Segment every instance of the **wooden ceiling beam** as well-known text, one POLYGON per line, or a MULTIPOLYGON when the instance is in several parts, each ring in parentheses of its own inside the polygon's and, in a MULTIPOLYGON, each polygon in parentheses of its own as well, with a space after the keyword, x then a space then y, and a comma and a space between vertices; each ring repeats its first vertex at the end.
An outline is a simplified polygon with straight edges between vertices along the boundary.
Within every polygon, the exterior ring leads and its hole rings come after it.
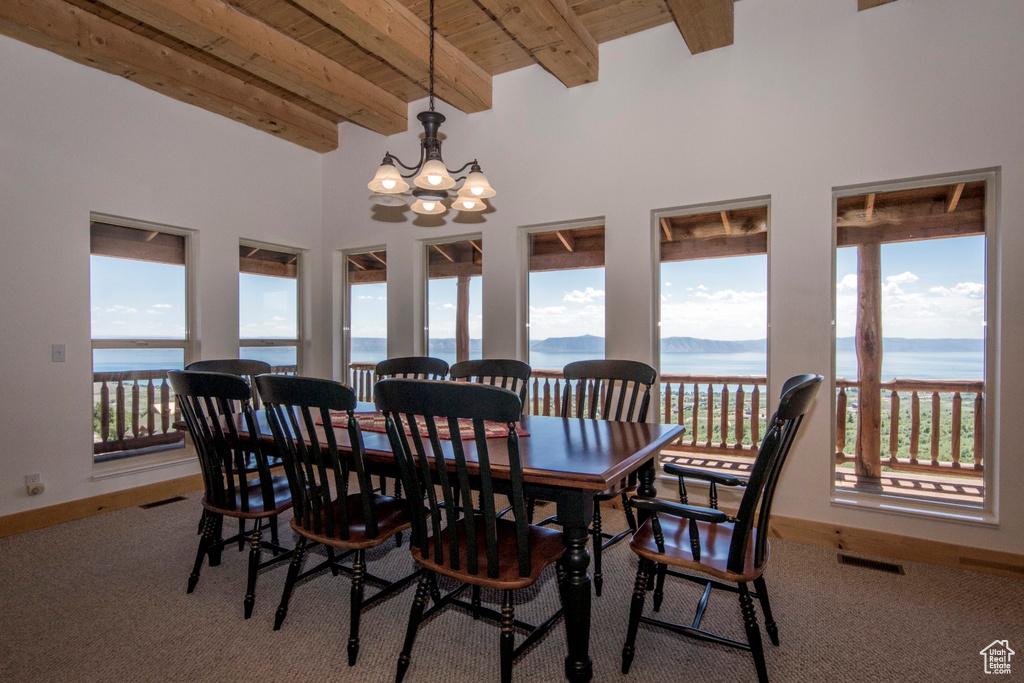
POLYGON ((440 246, 436 244, 431 245, 434 250, 446 259, 451 263, 455 263, 455 260, 452 255, 451 255, 440 246))
POLYGON ((745 235, 728 237, 722 236, 697 240, 685 240, 668 243, 661 243, 660 261, 665 262, 674 262, 695 260, 711 258, 720 258, 767 253, 767 232, 760 232, 745 235))
POLYGON ((864 216, 866 221, 871 221, 873 217, 876 196, 873 192, 867 195, 865 202, 865 207, 864 216))
POLYGON ((733 0, 666 0, 674 18, 675 22, 683 37, 691 54, 697 54, 734 44, 734 19, 733 0))
POLYGON ((853 246, 871 242, 892 243, 919 240, 984 234, 985 226, 984 209, 971 209, 951 213, 927 214, 893 220, 880 220, 868 226, 849 224, 837 226, 837 247, 853 246))
POLYGON ((565 0, 532 0, 526 3, 519 0, 478 0, 518 42, 524 46, 534 59, 568 87, 572 87, 596 81, 598 77, 598 44, 565 0))
POLYGON ((674 241, 673 235, 673 231, 671 226, 671 222, 669 218, 663 217, 660 221, 662 230, 665 237, 665 241, 670 242, 674 241))
MULTIPOLYGON (((294 0, 294 2, 328 25, 336 29, 364 49, 375 55, 427 89, 429 84, 429 26, 398 0, 294 0)), ((492 91, 491 76, 438 33, 435 37, 435 94, 453 106, 467 113, 489 110, 492 105, 492 91)))
POLYGON ((374 252, 368 252, 368 255, 384 266, 386 267, 387 265, 385 258, 381 257, 378 253, 374 252))
POLYGON ((77 62, 125 78, 180 101, 203 108, 319 152, 326 152, 338 148, 337 125, 294 104, 214 68, 60 0, 3 0, 0 4, 0 33, 55 53, 77 62))
POLYGON ((555 231, 556 236, 568 252, 574 252, 574 243, 575 241, 571 233, 560 231, 555 231))
POLYGON ((407 129, 408 105, 400 99, 301 42, 220 0, 105 0, 110 7, 173 37, 194 46, 321 106, 352 122, 388 136, 407 129))
POLYGON ((947 213, 955 211, 959 202, 965 186, 965 183, 959 183, 950 190, 948 197, 946 208, 947 213))

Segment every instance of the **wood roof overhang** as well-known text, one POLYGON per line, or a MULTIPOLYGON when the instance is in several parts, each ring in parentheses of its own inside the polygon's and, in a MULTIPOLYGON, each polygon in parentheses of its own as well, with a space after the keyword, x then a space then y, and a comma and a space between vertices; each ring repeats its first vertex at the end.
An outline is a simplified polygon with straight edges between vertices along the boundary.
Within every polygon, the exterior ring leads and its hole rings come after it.
MULTIPOLYGON (((408 103, 427 95, 429 56, 429 0, 3 0, 0 4, 0 33, 127 79, 322 153, 337 148, 337 122, 348 121, 386 135, 407 129, 408 103)), ((733 43, 733 0, 436 0, 436 95, 467 114, 491 108, 491 76, 538 63, 569 88, 598 79, 598 44, 674 21, 693 54, 733 43)), ((859 0, 861 9, 890 0, 859 0)))

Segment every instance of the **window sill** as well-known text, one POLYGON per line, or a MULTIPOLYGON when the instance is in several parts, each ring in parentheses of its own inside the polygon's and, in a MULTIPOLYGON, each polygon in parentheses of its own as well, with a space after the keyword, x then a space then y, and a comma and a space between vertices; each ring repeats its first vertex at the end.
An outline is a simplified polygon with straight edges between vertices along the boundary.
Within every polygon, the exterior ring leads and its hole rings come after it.
POLYGON ((832 494, 830 503, 834 507, 859 509, 886 514, 893 514, 961 524, 969 524, 990 527, 999 526, 998 518, 992 511, 980 508, 969 508, 946 504, 911 500, 894 496, 852 491, 845 491, 832 494))

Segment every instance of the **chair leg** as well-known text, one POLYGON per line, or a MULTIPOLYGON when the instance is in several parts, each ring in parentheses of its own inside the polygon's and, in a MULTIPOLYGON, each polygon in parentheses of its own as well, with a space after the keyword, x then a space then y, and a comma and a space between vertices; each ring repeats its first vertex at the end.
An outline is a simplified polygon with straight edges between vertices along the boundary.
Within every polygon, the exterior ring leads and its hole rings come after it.
POLYGON ((426 572, 419 578, 415 597, 410 616, 403 648, 398 661, 395 683, 401 683, 410 663, 411 653, 415 638, 424 610, 428 589, 428 577, 432 576, 431 572, 426 572))
MULTIPOLYGON (((223 534, 223 515, 215 515, 215 522, 213 532, 212 540, 208 548, 207 553, 209 560, 209 566, 214 567, 219 566, 224 545, 223 534)), ((206 512, 208 518, 213 513, 206 512)))
POLYGON ((307 541, 306 536, 299 536, 288 571, 280 603, 275 616, 274 631, 279 630, 287 614, 290 596, 299 575, 307 541))
POLYGON ((187 593, 192 593, 199 579, 200 573, 204 558, 209 550, 210 546, 214 543, 214 533, 216 526, 216 518, 221 516, 206 512, 203 532, 200 541, 193 569, 188 581, 187 593))
POLYGON ((257 519, 251 534, 249 560, 247 590, 244 602, 244 607, 245 619, 250 619, 255 601, 255 589, 261 553, 262 543, 262 519, 257 519))
POLYGON ((602 547, 603 541, 602 532, 602 517, 599 503, 595 500, 591 533, 593 537, 593 551, 592 555, 593 559, 594 571, 592 579, 596 597, 601 597, 603 582, 602 563, 602 547))
POLYGON ((350 598, 350 632, 347 649, 349 666, 353 666, 357 659, 359 647, 359 629, 360 617, 363 599, 363 582, 365 571, 365 550, 360 549, 356 553, 353 565, 352 580, 350 598))
POLYGON ((779 640, 777 626, 773 618, 766 586, 763 576, 760 576, 754 580, 755 589, 763 611, 765 622, 765 627, 771 641, 774 646, 779 646, 779 640))
POLYGON ((481 596, 481 588, 477 585, 472 585, 472 596, 471 601, 473 608, 473 616, 474 620, 480 620, 481 596))
POLYGON ((753 602, 746 584, 738 583, 740 607, 748 640, 758 676, 759 683, 768 683, 768 678, 760 631, 753 602))
POLYGON ((205 527, 207 513, 205 508, 203 508, 200 519, 198 524, 197 535, 202 535, 203 531, 205 527))
POLYGON ((664 586, 667 569, 667 563, 658 563, 656 571, 656 583, 653 595, 653 608, 655 612, 659 612, 664 598, 664 586))
POLYGON ((501 666, 501 683, 512 683, 512 673, 514 642, 514 615, 513 590, 504 590, 501 613, 501 629, 500 644, 501 666))
POLYGON ((527 519, 530 524, 533 524, 536 502, 536 498, 531 496, 527 498, 527 519))
POLYGON ((279 555, 278 545, 279 547, 278 515, 273 515, 270 519, 271 537, 271 541, 274 547, 272 551, 275 556, 279 555))
POLYGON ((436 577, 432 572, 429 577, 429 585, 430 595, 435 604, 441 603, 442 597, 437 582, 436 577))
MULTIPOLYGON (((394 498, 400 500, 402 497, 402 488, 401 479, 396 477, 395 482, 395 491, 394 498)), ((403 542, 403 532, 400 531, 395 534, 396 547, 401 547, 403 542)), ((382 495, 385 495, 383 488, 383 476, 382 479, 382 495)))
POLYGON ((628 525, 631 531, 636 532, 638 528, 637 522, 631 502, 625 491, 621 492, 621 498, 625 515, 627 520, 628 525))
POLYGON ((652 569, 650 560, 640 558, 631 602, 626 641, 623 647, 621 669, 622 674, 628 674, 635 655, 635 641, 644 605, 649 573, 652 569))
POLYGON ((238 549, 240 553, 244 550, 245 542, 245 522, 244 518, 238 518, 238 549))
POLYGON ((333 576, 337 577, 340 573, 338 568, 335 564, 336 560, 336 557, 334 549, 332 546, 324 546, 325 548, 328 559, 331 563, 329 566, 333 576))

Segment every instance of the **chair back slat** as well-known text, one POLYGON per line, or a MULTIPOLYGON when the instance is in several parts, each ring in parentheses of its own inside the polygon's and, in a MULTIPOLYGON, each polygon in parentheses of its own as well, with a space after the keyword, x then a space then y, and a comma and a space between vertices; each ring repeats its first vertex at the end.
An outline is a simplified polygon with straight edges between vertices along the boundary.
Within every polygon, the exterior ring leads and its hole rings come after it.
POLYGON ((274 509, 275 501, 272 479, 256 432, 250 386, 241 378, 232 374, 194 371, 173 371, 168 373, 168 378, 199 458, 207 504, 228 511, 249 512, 250 475, 257 480, 265 509, 274 509), (247 437, 240 437, 238 427, 239 420, 245 425, 247 437))
POLYGON ((727 564, 728 570, 742 573, 752 530, 758 529, 754 551, 754 562, 756 567, 762 566, 767 552, 767 541, 772 503, 780 475, 802 421, 823 379, 820 375, 807 374, 792 377, 784 384, 778 409, 768 423, 768 428, 750 472, 748 483, 737 512, 727 564))
POLYGON ((348 540, 353 522, 349 505, 350 495, 358 495, 365 537, 371 539, 378 537, 379 528, 373 489, 365 462, 365 450, 359 425, 354 415, 357 398, 350 387, 333 381, 313 378, 264 374, 256 378, 292 494, 296 519, 303 529, 314 534, 348 540), (349 478, 354 470, 359 488, 358 494, 350 494, 349 478), (340 434, 346 435, 351 456, 342 455, 343 440, 339 439, 340 434))
POLYGON ((447 374, 449 367, 448 363, 442 359, 422 356, 411 356, 386 359, 378 363, 375 370, 375 375, 378 380, 386 378, 399 378, 437 380, 444 380, 447 374))
POLYGON ((462 570, 455 531, 457 521, 465 527, 467 554, 465 571, 476 576, 486 571, 487 578, 498 578, 499 543, 491 449, 503 445, 506 450, 510 471, 510 496, 513 500, 513 518, 519 575, 530 576, 530 558, 528 523, 523 487, 523 472, 514 424, 522 412, 522 402, 513 391, 485 384, 462 382, 437 382, 401 379, 387 379, 377 383, 374 390, 377 404, 386 417, 387 432, 405 484, 412 493, 409 497, 414 517, 428 517, 431 537, 426 537, 428 523, 414 524, 413 542, 424 554, 433 553, 433 561, 455 570, 462 570), (461 522, 459 512, 453 504, 451 483, 453 470, 466 513, 461 522), (471 443, 461 435, 459 418, 471 420, 474 438, 471 443), (487 422, 502 423, 503 438, 487 439, 487 422), (478 567, 479 543, 477 537, 482 526, 486 568, 478 567), (449 529, 450 548, 441 547, 442 523, 449 529), (437 420, 445 420, 450 439, 440 439, 437 420), (429 512, 424 516, 414 509, 425 497, 429 512), (478 493, 478 511, 473 510, 473 492, 478 493), (425 430, 417 426, 417 416, 426 426, 425 430), (442 491, 440 501, 435 489, 442 491), (424 440, 429 444, 430 458, 424 440))
POLYGON ((502 388, 509 389, 517 394, 525 407, 529 381, 532 374, 532 368, 527 364, 521 361, 512 359, 483 359, 462 361, 451 366, 448 374, 452 380, 465 380, 502 388))
POLYGON ((565 385, 562 398, 562 415, 582 418, 637 422, 646 421, 650 400, 650 393, 656 377, 656 370, 647 364, 628 360, 590 360, 571 363, 564 367, 565 385), (571 404, 575 398, 575 411, 571 404))
POLYGON ((262 361, 250 359, 232 359, 212 359, 196 361, 187 365, 184 370, 193 371, 226 373, 238 376, 245 380, 250 387, 252 407, 257 410, 262 406, 259 393, 254 381, 255 377, 261 374, 269 373, 273 370, 269 363, 262 361))

